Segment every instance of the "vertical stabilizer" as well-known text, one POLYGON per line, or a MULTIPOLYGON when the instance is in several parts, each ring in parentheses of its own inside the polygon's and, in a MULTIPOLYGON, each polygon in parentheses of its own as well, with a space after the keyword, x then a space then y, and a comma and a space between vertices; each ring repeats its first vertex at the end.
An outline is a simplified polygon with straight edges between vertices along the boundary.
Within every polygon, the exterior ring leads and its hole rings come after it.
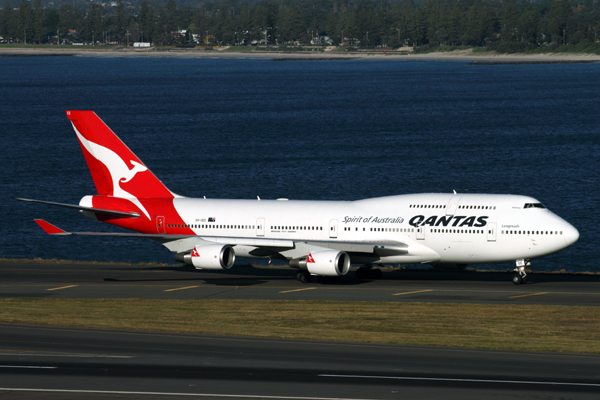
POLYGON ((93 111, 66 111, 67 116, 72 123, 96 187, 99 194, 130 199, 160 197, 165 198, 171 198, 175 197, 163 184, 141 161, 112 131, 93 111))

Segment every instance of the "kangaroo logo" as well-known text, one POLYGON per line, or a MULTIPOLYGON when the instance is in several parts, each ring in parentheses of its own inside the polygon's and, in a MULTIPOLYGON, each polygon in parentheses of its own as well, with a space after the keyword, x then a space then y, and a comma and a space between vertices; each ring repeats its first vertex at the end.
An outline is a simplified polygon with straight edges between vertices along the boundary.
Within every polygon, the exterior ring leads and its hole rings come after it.
POLYGON ((133 203, 150 219, 149 214, 138 198, 127 192, 120 187, 120 183, 125 183, 131 181, 137 173, 146 171, 147 167, 135 161, 130 160, 130 164, 134 167, 130 169, 128 165, 123 161, 121 157, 112 150, 90 141, 83 137, 73 125, 77 137, 89 153, 100 162, 105 165, 109 172, 111 177, 114 197, 125 198, 133 203))

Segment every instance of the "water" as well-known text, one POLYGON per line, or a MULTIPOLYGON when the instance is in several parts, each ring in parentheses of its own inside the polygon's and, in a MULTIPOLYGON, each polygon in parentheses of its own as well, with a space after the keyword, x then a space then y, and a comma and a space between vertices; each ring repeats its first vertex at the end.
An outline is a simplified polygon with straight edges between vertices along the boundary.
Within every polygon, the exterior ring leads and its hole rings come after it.
POLYGON ((352 199, 417 192, 452 192, 507 193, 531 195, 578 228, 581 240, 565 251, 533 262, 533 268, 600 271, 595 261, 600 259, 598 219, 600 159, 600 85, 598 64, 468 66, 466 62, 404 61, 359 61, 272 62, 258 59, 234 59, 16 58, 1 58, 0 64, 1 177, 0 256, 15 258, 43 257, 80 260, 173 262, 171 254, 158 243, 138 239, 49 237, 31 220, 41 217, 67 230, 105 231, 117 229, 82 217, 75 211, 14 201, 15 196, 77 204, 82 196, 96 192, 77 141, 65 114, 65 109, 93 109, 173 192, 192 197, 229 198, 352 199))

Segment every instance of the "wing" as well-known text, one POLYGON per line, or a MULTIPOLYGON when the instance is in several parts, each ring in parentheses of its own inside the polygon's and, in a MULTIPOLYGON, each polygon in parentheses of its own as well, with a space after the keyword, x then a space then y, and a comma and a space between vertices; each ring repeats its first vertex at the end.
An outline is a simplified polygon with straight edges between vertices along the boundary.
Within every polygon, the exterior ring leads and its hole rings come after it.
POLYGON ((48 234, 53 235, 93 236, 118 237, 128 237, 152 239, 166 245, 168 242, 175 242, 183 240, 191 240, 189 245, 183 251, 191 252, 194 247, 203 243, 217 243, 233 245, 265 246, 286 248, 293 247, 293 242, 285 240, 277 240, 256 238, 256 239, 224 237, 208 237, 193 235, 152 234, 121 232, 68 232, 42 219, 33 220, 48 234), (192 243, 198 243, 193 246, 192 243))
MULTIPOLYGON (((355 253, 375 253, 380 255, 399 254, 406 254, 409 246, 408 244, 397 242, 380 242, 376 243, 368 242, 346 242, 314 241, 306 242, 287 240, 209 236, 135 233, 123 232, 68 232, 42 219, 33 220, 48 234, 53 235, 92 236, 121 237, 127 237, 153 239, 163 244, 172 251, 178 253, 192 251, 194 247, 207 243, 216 243, 233 246, 241 246, 271 249, 275 248, 280 251, 302 248, 317 250, 331 249, 355 253), (176 242, 184 242, 176 246, 176 242)), ((311 251, 308 251, 304 256, 308 255, 311 251)))
POLYGON ((354 263, 374 264, 379 263, 430 263, 439 261, 440 256, 430 248, 411 239, 405 238, 406 242, 354 242, 320 241, 301 241, 237 237, 157 234, 96 232, 67 232, 43 220, 37 219, 36 222, 47 234, 56 235, 105 236, 122 237, 131 237, 151 239, 162 244, 175 254, 175 259, 194 265, 197 269, 228 269, 233 265, 236 255, 243 257, 277 259, 291 262, 290 266, 305 270, 314 275, 333 276, 346 275, 350 266, 350 260, 354 263))

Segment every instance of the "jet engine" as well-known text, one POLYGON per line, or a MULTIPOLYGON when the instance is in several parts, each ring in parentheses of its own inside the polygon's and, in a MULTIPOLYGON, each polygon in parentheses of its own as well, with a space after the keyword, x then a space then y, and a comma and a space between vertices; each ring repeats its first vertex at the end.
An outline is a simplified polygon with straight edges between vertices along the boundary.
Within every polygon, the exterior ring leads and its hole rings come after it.
POLYGON ((312 252, 308 257, 297 260, 292 260, 289 265, 307 271, 312 275, 327 276, 343 276, 349 271, 350 265, 350 258, 348 254, 344 252, 335 250, 324 250, 322 251, 312 252))
POLYGON ((183 258, 184 262, 192 265, 197 269, 210 269, 214 270, 223 269, 227 270, 231 268, 235 261, 235 253, 233 247, 229 245, 213 244, 205 245, 197 246, 192 250, 191 254, 186 254, 183 258))

